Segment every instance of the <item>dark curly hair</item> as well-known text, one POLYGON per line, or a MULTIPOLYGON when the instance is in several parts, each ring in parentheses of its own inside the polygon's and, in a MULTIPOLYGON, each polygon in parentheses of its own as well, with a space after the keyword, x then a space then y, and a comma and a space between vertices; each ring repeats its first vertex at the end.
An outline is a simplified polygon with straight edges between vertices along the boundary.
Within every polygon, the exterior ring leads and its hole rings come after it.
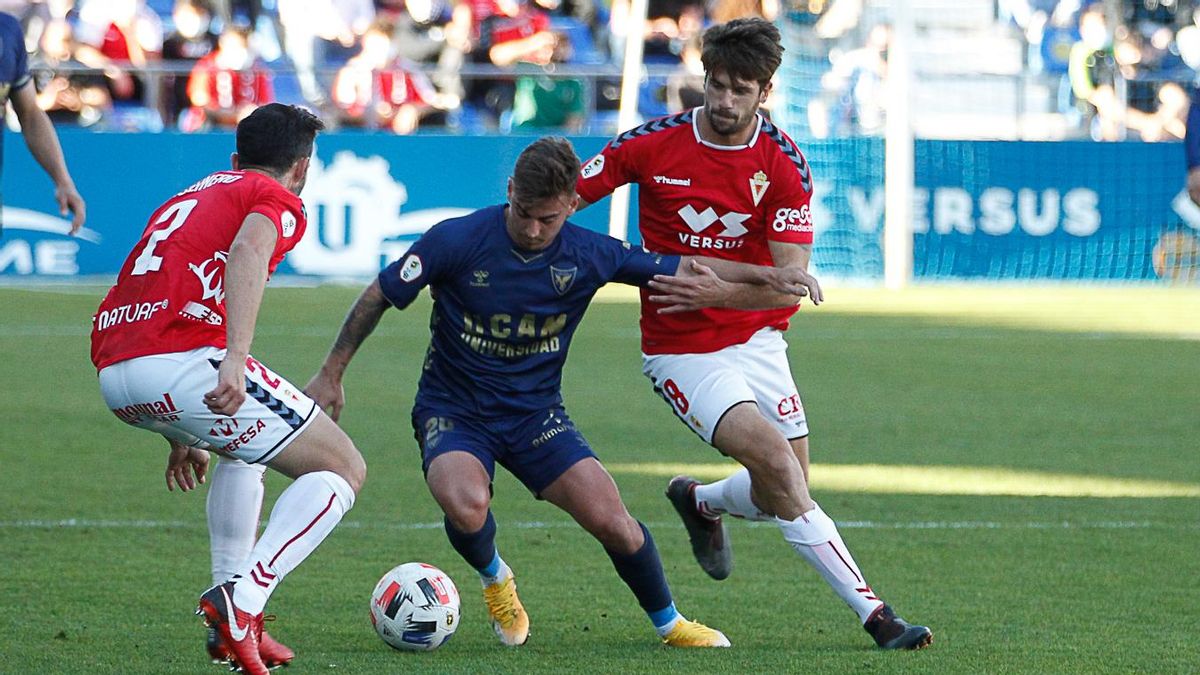
POLYGON ((784 49, 781 43, 781 35, 777 27, 767 20, 755 17, 738 19, 710 27, 703 35, 701 59, 707 76, 719 70, 736 79, 756 81, 765 88, 780 66, 784 49))

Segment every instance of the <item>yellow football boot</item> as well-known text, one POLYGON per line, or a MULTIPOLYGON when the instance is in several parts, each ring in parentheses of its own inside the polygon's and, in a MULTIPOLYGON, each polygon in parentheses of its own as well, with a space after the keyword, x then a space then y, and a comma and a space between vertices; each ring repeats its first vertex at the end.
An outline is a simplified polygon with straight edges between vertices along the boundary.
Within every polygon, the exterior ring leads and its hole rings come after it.
POLYGON ((662 637, 663 643, 669 646, 678 647, 730 647, 731 643, 725 635, 719 631, 706 626, 700 623, 681 618, 674 628, 666 635, 662 637))
POLYGON ((527 641, 529 633, 529 618, 516 592, 515 578, 511 573, 503 580, 485 587, 483 591, 485 601, 487 605, 493 629, 503 644, 510 646, 522 645, 527 641))

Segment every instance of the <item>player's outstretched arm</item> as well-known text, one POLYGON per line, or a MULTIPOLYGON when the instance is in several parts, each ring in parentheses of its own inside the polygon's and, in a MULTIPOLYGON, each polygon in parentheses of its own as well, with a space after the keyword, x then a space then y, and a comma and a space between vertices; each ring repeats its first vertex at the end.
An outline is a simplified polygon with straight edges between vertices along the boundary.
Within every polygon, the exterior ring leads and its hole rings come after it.
POLYGON ((53 181, 55 188, 55 198, 62 215, 73 214, 70 234, 75 234, 84 224, 86 217, 86 206, 68 171, 62 150, 51 120, 37 105, 35 88, 32 83, 28 83, 11 95, 13 108, 21 125, 25 142, 31 153, 53 181))
POLYGON ((648 285, 657 293, 649 299, 665 305, 658 313, 680 313, 708 307, 721 307, 741 309, 763 309, 792 306, 806 296, 819 305, 824 299, 819 283, 799 264, 777 267, 758 266, 718 259, 683 257, 675 276, 656 276, 648 285))
POLYGON ((374 330, 383 314, 390 305, 376 278, 360 295, 346 317, 334 343, 322 366, 305 387, 305 391, 321 408, 326 410, 334 421, 338 420, 345 401, 342 380, 345 371, 354 355, 363 342, 374 330))
POLYGON ((258 313, 267 279, 270 256, 274 250, 278 235, 275 226, 267 216, 252 212, 246 217, 230 247, 224 279, 226 314, 226 355, 218 369, 217 386, 204 396, 205 405, 217 415, 234 415, 245 400, 245 364, 249 354, 258 313))

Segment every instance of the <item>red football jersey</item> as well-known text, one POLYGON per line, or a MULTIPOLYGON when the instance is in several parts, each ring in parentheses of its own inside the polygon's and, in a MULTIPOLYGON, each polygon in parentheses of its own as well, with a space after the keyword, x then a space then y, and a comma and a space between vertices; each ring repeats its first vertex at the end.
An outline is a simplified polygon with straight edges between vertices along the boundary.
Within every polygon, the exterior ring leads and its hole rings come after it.
MULTIPOLYGON (((639 185, 639 225, 645 248, 655 252, 713 257, 761 265, 773 265, 767 241, 807 244, 814 240, 810 206, 812 179, 810 169, 794 142, 770 121, 759 116, 755 133, 745 146, 717 146, 700 139, 697 109, 652 121, 617 136, 595 157, 584 164, 576 188, 581 197, 591 204, 626 183, 639 185)), ((649 354, 676 353, 706 353, 742 343, 763 327, 786 328, 795 307, 756 311, 713 308, 679 314, 659 315, 660 305, 648 301, 649 290, 642 289, 642 352, 649 354)))
POLYGON ((267 268, 272 273, 287 252, 301 240, 307 224, 301 199, 272 178, 256 172, 224 171, 213 173, 167 201, 155 211, 141 237, 123 265, 116 284, 109 290, 92 321, 92 360, 98 370, 116 362, 147 355, 184 351, 206 346, 226 347, 224 291, 223 284, 227 254, 246 217, 253 212, 269 218, 276 227, 278 238, 267 268))

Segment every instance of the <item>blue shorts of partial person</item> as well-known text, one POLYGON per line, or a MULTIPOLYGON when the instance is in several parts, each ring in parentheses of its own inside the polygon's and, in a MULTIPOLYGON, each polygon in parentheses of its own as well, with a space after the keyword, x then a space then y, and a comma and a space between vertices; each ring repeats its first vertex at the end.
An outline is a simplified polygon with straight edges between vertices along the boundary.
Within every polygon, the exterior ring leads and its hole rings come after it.
POLYGON ((537 496, 579 461, 596 456, 589 444, 570 419, 561 406, 529 414, 483 419, 447 408, 418 404, 413 410, 412 421, 416 438, 422 452, 422 469, 426 473, 433 459, 448 452, 463 451, 475 456, 487 471, 490 479, 494 480, 496 463, 500 464, 537 496))

